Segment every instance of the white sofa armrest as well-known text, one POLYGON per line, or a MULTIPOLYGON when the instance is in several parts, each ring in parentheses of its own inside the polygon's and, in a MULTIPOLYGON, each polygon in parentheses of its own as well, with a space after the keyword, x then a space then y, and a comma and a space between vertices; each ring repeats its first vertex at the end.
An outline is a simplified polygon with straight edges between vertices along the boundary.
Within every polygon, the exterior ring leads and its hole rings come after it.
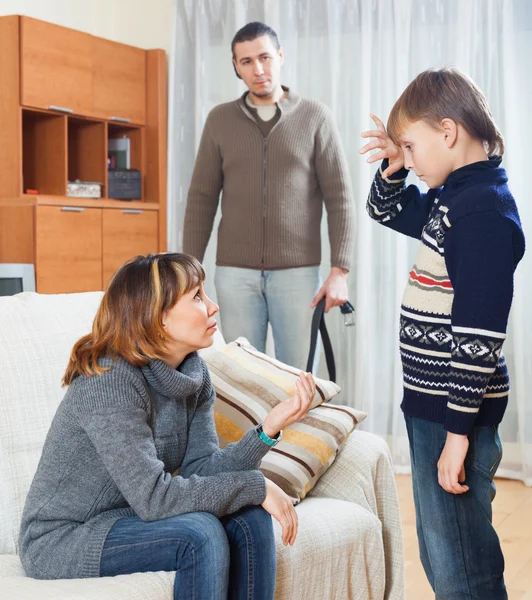
POLYGON ((401 518, 392 462, 390 452, 386 442, 376 435, 356 429, 351 435, 330 468, 320 479, 308 495, 320 497, 327 497, 350 501, 359 505, 375 514, 381 522, 386 564, 386 600, 404 600, 404 555, 401 518))

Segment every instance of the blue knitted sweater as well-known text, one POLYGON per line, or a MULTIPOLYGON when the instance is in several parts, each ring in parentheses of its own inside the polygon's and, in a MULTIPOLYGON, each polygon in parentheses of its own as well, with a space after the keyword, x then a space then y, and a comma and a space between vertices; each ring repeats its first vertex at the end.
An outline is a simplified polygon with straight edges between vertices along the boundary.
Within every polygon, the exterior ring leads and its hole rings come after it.
POLYGON ((508 402, 509 386, 508 370, 502 352, 513 293, 514 270, 524 254, 525 242, 516 204, 507 186, 507 178, 499 157, 462 167, 451 173, 443 187, 422 194, 416 185, 404 185, 408 170, 402 169, 385 181, 381 175, 388 163, 384 161, 373 182, 367 204, 367 210, 373 219, 401 233, 420 240, 419 250, 402 300, 400 326, 400 350, 402 359, 404 390, 402 408, 406 414, 442 424, 448 431, 467 435, 474 425, 497 425, 502 419, 508 402))

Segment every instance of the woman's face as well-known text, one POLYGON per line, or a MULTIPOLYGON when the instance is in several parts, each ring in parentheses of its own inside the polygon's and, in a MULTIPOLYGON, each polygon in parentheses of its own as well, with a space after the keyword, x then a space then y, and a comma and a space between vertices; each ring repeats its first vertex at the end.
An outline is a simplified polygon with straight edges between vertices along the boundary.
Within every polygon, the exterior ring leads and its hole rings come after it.
POLYGON ((215 315, 220 308, 206 296, 201 282, 179 299, 177 303, 163 315, 163 325, 167 333, 172 340, 169 344, 172 354, 181 360, 190 352, 211 346, 213 342, 213 337, 217 329, 215 315))

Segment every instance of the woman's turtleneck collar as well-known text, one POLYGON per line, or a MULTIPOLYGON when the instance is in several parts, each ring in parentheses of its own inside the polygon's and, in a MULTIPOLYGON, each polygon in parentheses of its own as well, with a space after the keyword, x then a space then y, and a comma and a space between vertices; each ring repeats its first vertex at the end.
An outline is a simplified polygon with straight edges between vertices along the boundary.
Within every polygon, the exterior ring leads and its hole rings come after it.
POLYGON ((504 170, 498 170, 502 161, 502 157, 498 156, 492 156, 487 160, 475 162, 461 167, 450 173, 445 184, 445 187, 453 187, 456 185, 460 186, 470 179, 480 174, 484 176, 488 173, 492 173, 494 177, 499 177, 504 176, 504 170))
POLYGON ((201 359, 197 353, 193 352, 187 356, 176 370, 162 360, 152 360, 145 366, 141 368, 143 374, 150 386, 155 389, 158 393, 168 397, 185 397, 198 393, 203 384, 204 374, 203 367, 201 359))

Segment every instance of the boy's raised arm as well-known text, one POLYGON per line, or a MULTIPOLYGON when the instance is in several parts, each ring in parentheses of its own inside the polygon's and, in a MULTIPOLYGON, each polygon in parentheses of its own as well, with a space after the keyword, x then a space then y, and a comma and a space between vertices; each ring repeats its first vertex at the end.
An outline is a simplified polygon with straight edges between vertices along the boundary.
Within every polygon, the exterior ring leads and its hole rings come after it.
POLYGON ((419 187, 412 185, 406 187, 405 182, 408 172, 404 165, 404 156, 402 148, 394 143, 388 135, 382 122, 379 118, 372 114, 371 116, 378 129, 365 131, 360 135, 365 138, 371 137, 376 138, 359 149, 361 154, 376 149, 381 150, 368 158, 367 162, 372 163, 382 159, 382 163, 376 174, 370 190, 366 207, 371 218, 394 230, 419 240, 423 229, 427 221, 434 199, 439 195, 439 189, 430 191, 425 194, 420 192, 419 187))

